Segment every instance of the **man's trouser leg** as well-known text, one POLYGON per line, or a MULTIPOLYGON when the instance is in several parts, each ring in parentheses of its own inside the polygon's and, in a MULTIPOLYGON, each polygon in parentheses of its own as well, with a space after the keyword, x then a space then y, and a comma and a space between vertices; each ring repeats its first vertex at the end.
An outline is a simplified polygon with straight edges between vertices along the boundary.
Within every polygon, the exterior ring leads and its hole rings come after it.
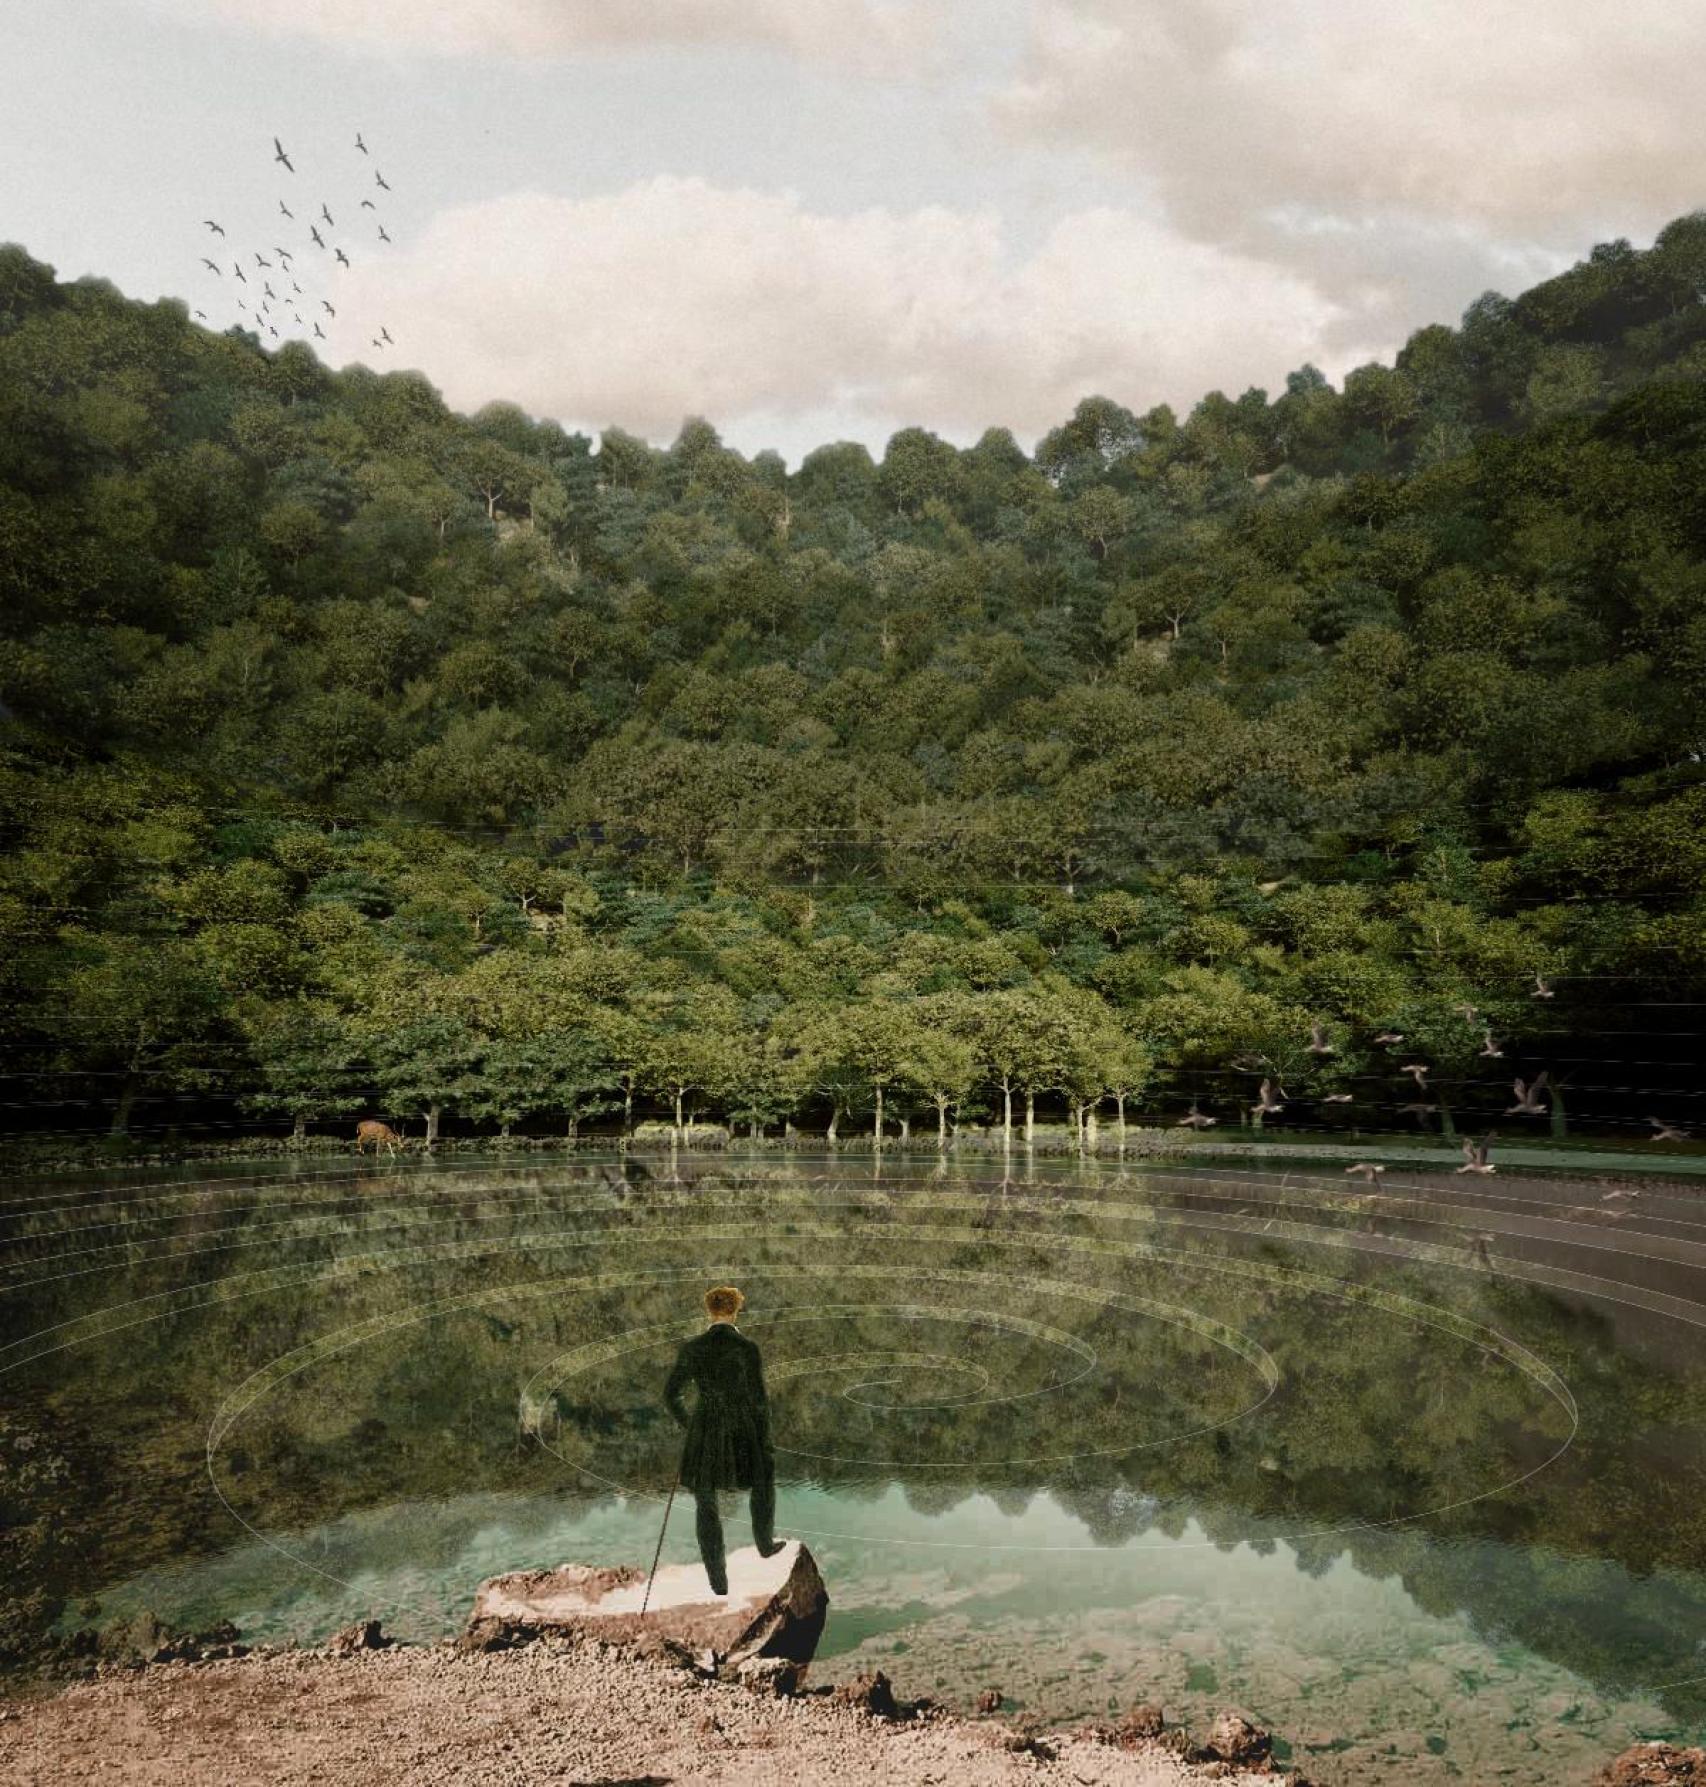
POLYGON ((719 1594, 727 1593, 726 1562, 723 1531, 715 1488, 695 1489, 696 1519, 696 1533, 703 1562, 713 1591, 719 1594))
POLYGON ((767 1464, 755 1473, 750 1495, 750 1508, 754 1543, 761 1554, 769 1552, 773 1547, 776 1498, 776 1487, 773 1467, 767 1464))

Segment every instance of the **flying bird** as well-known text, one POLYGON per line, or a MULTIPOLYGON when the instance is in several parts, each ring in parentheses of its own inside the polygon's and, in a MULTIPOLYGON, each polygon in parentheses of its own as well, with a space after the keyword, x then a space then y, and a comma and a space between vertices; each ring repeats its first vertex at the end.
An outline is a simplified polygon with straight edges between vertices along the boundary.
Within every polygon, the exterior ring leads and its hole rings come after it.
POLYGON ((322 307, 327 313, 335 318, 336 312, 334 308, 327 300, 321 299, 322 307))
POLYGON ((1691 1131, 1678 1128, 1655 1117, 1650 1117, 1646 1120, 1653 1128, 1655 1132, 1651 1139, 1658 1141, 1687 1141, 1690 1137, 1691 1131))
POLYGON ((1477 1009, 1471 1004, 1466 1003, 1455 1008, 1465 1019, 1466 1023, 1471 1027, 1476 1023, 1477 1009))
POLYGON ((1490 1146, 1496 1132, 1490 1132, 1479 1144, 1465 1139, 1462 1146, 1465 1164, 1455 1170, 1457 1174, 1490 1174, 1496 1172, 1496 1167, 1488 1161, 1490 1146))
POLYGON ((387 243, 392 241, 381 223, 378 229, 379 238, 387 243))
POLYGON ((212 231, 222 237, 224 237, 226 233, 220 225, 213 220, 204 220, 206 226, 212 231))
POLYGON ((269 283, 263 282, 264 289, 268 300, 275 300, 277 296, 273 291, 269 283))
POLYGON ((1387 1031, 1374 1036, 1373 1041, 1378 1044, 1394 1045, 1404 1040, 1402 1033, 1387 1031))
POLYGON ((291 251, 275 246, 274 252, 282 261, 288 263, 292 257, 291 251))
POLYGON ((294 213, 280 200, 279 205, 282 214, 286 217, 294 220, 294 213))
POLYGON ((1179 1119, 1180 1126, 1202 1129, 1216 1125, 1217 1119, 1200 1112, 1194 1100, 1190 1112, 1179 1119))
POLYGON ((1344 1169, 1345 1175, 1358 1175, 1368 1184, 1374 1183, 1380 1175, 1386 1171, 1386 1167, 1382 1164, 1363 1162, 1351 1164, 1344 1169))
POLYGON ((194 317, 206 320, 206 314, 198 309, 197 308, 193 313, 194 317))
POLYGON ((326 245, 323 239, 318 232, 317 227, 311 226, 311 236, 315 243, 323 249, 326 245))
POLYGON ((1542 999, 1550 999, 1555 996, 1547 981, 1537 972, 1534 977, 1535 985, 1530 997, 1542 999))
POLYGON ((1478 1055, 1487 1058, 1503 1058, 1504 1051, 1495 1042, 1489 1029, 1484 1032, 1484 1043, 1478 1055))
POLYGON ((325 203, 322 202, 321 217, 327 222, 329 227, 335 227, 335 221, 332 217, 325 203))
POLYGON ((1419 1125, 1425 1125, 1426 1117, 1437 1109, 1433 1104, 1425 1102, 1410 1102, 1397 1107, 1399 1113, 1410 1113, 1415 1115, 1419 1125))
POLYGON ((293 278, 291 282, 292 284, 293 292, 299 295, 301 294, 301 287, 293 278))
POLYGON ((360 201, 360 208, 376 209, 375 201, 365 198, 360 201))
POLYGON ((221 270, 218 265, 205 257, 204 256, 201 263, 210 270, 215 271, 216 276, 223 276, 221 270))
POLYGON ((313 332, 315 336, 325 340, 326 338, 317 321, 313 324, 313 332))
POLYGON ((1539 1095, 1547 1083, 1548 1075, 1543 1070, 1530 1085, 1520 1078, 1513 1081, 1513 1088, 1518 1102, 1507 1110, 1505 1114, 1545 1114, 1545 1108, 1539 1101, 1539 1095))
POLYGON ((1311 1021, 1311 1041, 1308 1047, 1310 1052, 1320 1055, 1328 1055, 1336 1052, 1335 1046, 1326 1041, 1324 1029, 1320 1023, 1311 1021))
POLYGON ((335 258, 346 267, 350 267, 350 262, 340 247, 335 250, 335 258))
POLYGON ((276 327, 269 323, 268 327, 274 338, 279 338, 279 332, 276 327))
POLYGON ((381 325, 380 335, 385 342, 390 345, 394 345, 394 340, 389 336, 387 327, 381 325))
POLYGON ((234 263, 233 271, 236 277, 243 283, 248 283, 239 263, 234 263))
POLYGON ((275 136, 274 140, 275 146, 275 155, 274 160, 283 163, 290 172, 294 173, 294 167, 283 148, 279 139, 275 136))
POLYGON ((1412 1075, 1419 1090, 1426 1090, 1426 1078, 1430 1069, 1426 1064, 1418 1063, 1412 1063, 1401 1066, 1400 1071, 1412 1075))
POLYGON ((376 182, 378 186, 388 191, 392 190, 387 182, 384 181, 382 173, 376 169, 375 174, 376 182))
POLYGON ((360 152, 367 155, 369 151, 363 140, 360 132, 356 132, 355 145, 360 152))
POLYGON ((1325 1096, 1322 1102, 1326 1104, 1340 1104, 1354 1102, 1354 1096, 1349 1093, 1338 1093, 1325 1096))
POLYGON ((1250 1107, 1252 1113, 1275 1114, 1283 1107, 1283 1087, 1278 1087, 1270 1079, 1264 1078, 1260 1085, 1258 1101, 1250 1107))

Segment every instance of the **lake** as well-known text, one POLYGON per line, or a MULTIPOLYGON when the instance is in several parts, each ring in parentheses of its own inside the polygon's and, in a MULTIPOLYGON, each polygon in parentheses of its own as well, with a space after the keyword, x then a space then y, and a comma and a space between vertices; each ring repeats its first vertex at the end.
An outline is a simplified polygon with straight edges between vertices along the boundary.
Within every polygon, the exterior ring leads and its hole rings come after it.
MULTIPOLYGON (((778 1451, 778 1532, 811 1545, 832 1596, 814 1681, 881 1665, 904 1694, 930 1693, 966 1708, 987 1685, 1057 1724, 1104 1716, 1149 1698, 1193 1724, 1240 1704, 1321 1782, 1474 1780, 1582 1780, 1635 1737, 1706 1735, 1706 1218, 1687 1184, 1605 1202, 1603 1186, 1530 1173, 1479 1180, 1393 1168, 1375 1192, 1303 1164, 1095 1162, 577 1154, 362 1161, 329 1158, 9 1182, 0 1201, 0 1554, 10 1585, 0 1643, 26 1656, 32 1632, 102 1624, 146 1606, 175 1626, 234 1620, 248 1640, 316 1639, 360 1616, 415 1640, 455 1631, 484 1575, 576 1559, 649 1564, 680 1449, 659 1393, 677 1343, 703 1325, 702 1290, 728 1280, 748 1295, 739 1326, 762 1346, 778 1451)), ((675 1500, 664 1561, 695 1558, 691 1500, 675 1500)), ((729 1498, 729 1545, 749 1542, 743 1498, 729 1498)))

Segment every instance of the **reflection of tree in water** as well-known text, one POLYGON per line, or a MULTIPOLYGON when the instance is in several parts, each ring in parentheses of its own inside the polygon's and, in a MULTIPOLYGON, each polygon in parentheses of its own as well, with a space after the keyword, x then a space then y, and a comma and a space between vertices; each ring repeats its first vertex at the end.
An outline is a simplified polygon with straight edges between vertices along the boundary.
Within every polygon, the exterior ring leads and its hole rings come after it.
MULTIPOLYGON (((1574 1447, 1516 1490, 1469 1501, 1535 1467, 1565 1436, 1564 1414, 1536 1383, 1500 1358, 1385 1311, 1217 1269, 1253 1252, 1239 1237, 1190 1233, 1188 1259, 1065 1253, 1058 1235, 1168 1238, 1165 1216, 1128 1226, 1009 1203, 987 1235, 970 1229, 966 1211, 911 1210, 900 1195, 867 1212, 717 1205, 714 1172, 697 1191, 664 1210, 608 1192, 585 1209, 539 1195, 560 1180, 458 1184, 454 1201, 328 1202, 324 1218, 293 1233, 261 1211, 199 1204, 135 1235, 159 1246, 109 1271, 50 1283, 10 1303, 19 1335, 171 1290, 186 1307, 25 1366, 11 1377, 21 1411, 48 1396, 78 1469, 54 1482, 53 1543, 14 1537, 46 1528, 27 1482, 10 1478, 14 1619, 40 1624, 65 1597, 231 1540, 229 1524, 209 1521, 203 1450, 210 1413, 246 1374, 343 1327, 380 1316, 397 1322, 279 1382, 232 1428, 215 1462, 235 1507, 264 1531, 314 1526, 361 1509, 493 1489, 589 1506, 616 1484, 661 1490, 672 1477, 678 1438, 657 1397, 674 1339, 659 1339, 553 1383, 547 1366, 591 1340, 654 1326, 677 1337, 695 1327, 696 1272, 737 1271, 754 1302, 746 1326, 766 1347, 785 1485, 791 1468, 854 1501, 874 1501, 898 1483, 911 1510, 943 1519, 976 1494, 1015 1516, 1045 1491, 1101 1546, 1195 1530, 1217 1548, 1290 1546, 1300 1570, 1318 1576, 1345 1556, 1365 1575, 1396 1578, 1425 1610, 1468 1613, 1489 1641, 1515 1640, 1611 1689, 1688 1673, 1686 1646, 1706 1624, 1706 1509, 1700 1448, 1706 1372, 1661 1368, 1618 1346, 1606 1322, 1518 1282, 1459 1279, 1391 1261, 1345 1263, 1347 1276, 1459 1307, 1538 1351, 1573 1386, 1583 1425, 1574 1447), (1093 1300, 1029 1298, 1025 1287, 1066 1278, 1191 1307, 1259 1340, 1279 1365, 1280 1386, 1256 1417, 1186 1434, 1249 1405, 1261 1389, 1249 1363, 1199 1333, 1093 1300), (779 1319, 831 1302, 915 1303, 929 1269, 995 1274, 1007 1296, 943 1280, 928 1320, 871 1307, 815 1321, 779 1319), (992 1402, 971 1393, 976 1380, 925 1364, 860 1370, 857 1357, 905 1351, 972 1357, 990 1373, 992 1402), (992 1319, 1022 1308, 1096 1355, 1086 1376, 1075 1353, 992 1319), (841 1393, 875 1377, 942 1406, 879 1408, 841 1393), (625 1285, 562 1283, 564 1274, 677 1267, 690 1275, 625 1285), (312 1275, 251 1298, 216 1299, 258 1270, 312 1275), (961 1230, 902 1245, 873 1223, 961 1230), (789 1377, 788 1359, 854 1355, 836 1368, 789 1377), (459 1297, 470 1304, 411 1321, 414 1310, 459 1297), (848 1279, 858 1261, 885 1267, 886 1278, 848 1279), (838 1220, 846 1237, 831 1247, 813 1229, 838 1220), (702 1223, 723 1237, 707 1244, 682 1228, 702 1223), (911 1456, 918 1469, 860 1461, 911 1456)), ((33 1227, 45 1253, 71 1244, 79 1218, 42 1216, 33 1227)), ((1665 1696, 1679 1718, 1706 1711, 1706 1699, 1690 1687, 1665 1696)))

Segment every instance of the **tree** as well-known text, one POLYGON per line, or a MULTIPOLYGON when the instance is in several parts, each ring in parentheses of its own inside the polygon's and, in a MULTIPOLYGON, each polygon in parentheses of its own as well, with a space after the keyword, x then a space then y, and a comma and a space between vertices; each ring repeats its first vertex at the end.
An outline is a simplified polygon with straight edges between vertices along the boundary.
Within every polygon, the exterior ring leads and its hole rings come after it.
POLYGON ((354 1112, 367 1104, 360 1085, 361 1044, 348 1020, 329 1001, 300 999, 283 1002, 248 1004, 241 1017, 261 1086, 242 1100, 246 1109, 277 1112, 293 1119, 292 1146, 303 1147, 309 1122, 354 1112))

